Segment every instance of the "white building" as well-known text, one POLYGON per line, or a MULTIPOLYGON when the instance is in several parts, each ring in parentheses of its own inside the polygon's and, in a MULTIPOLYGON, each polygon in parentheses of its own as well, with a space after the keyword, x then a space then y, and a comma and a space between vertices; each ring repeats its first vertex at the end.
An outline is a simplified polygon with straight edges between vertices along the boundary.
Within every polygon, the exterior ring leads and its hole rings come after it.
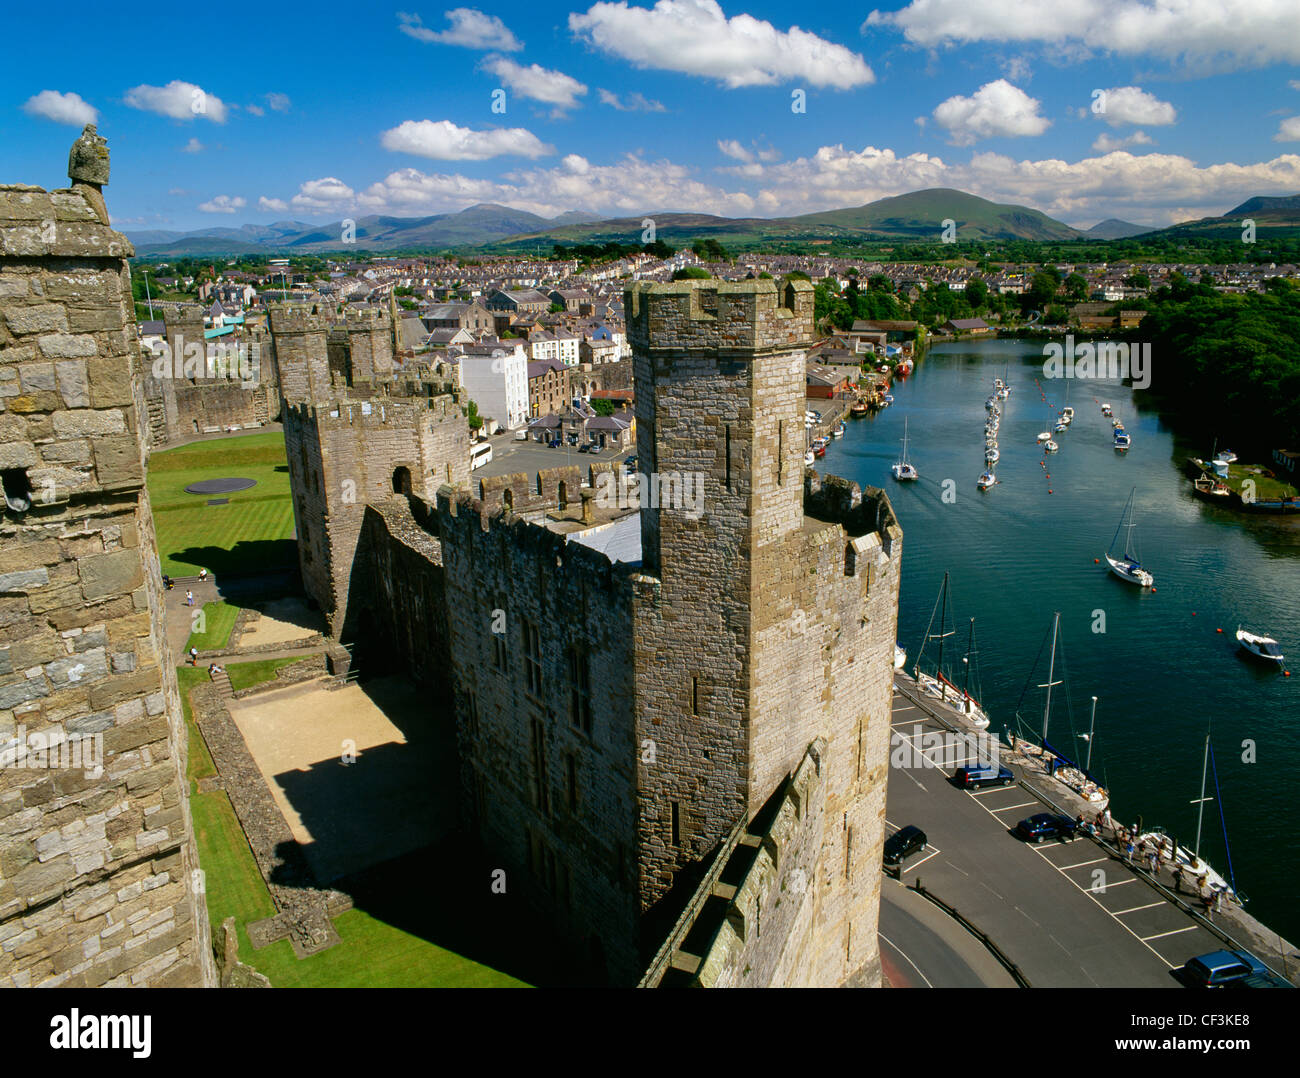
POLYGON ((475 400, 479 415, 496 420, 505 429, 515 429, 524 425, 528 418, 527 356, 521 342, 497 341, 465 346, 460 357, 461 382, 470 399, 475 400))

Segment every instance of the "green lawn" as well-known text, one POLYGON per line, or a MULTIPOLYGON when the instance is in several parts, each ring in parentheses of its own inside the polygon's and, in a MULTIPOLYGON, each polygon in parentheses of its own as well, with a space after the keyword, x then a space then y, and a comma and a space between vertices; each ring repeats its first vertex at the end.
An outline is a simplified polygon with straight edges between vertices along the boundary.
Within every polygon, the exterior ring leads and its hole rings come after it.
MULTIPOLYGON (((480 962, 467 958, 355 907, 333 920, 342 942, 328 950, 300 961, 286 939, 254 952, 246 934, 246 924, 275 915, 276 910, 229 799, 223 791, 197 793, 197 779, 217 773, 192 717, 189 690, 209 679, 205 668, 179 667, 178 674, 190 747, 186 773, 191 782, 191 811, 214 943, 220 942, 220 925, 227 916, 235 917, 240 960, 267 976, 275 987, 523 987, 524 983, 480 962)), ((455 920, 446 913, 431 913, 423 890, 407 896, 402 866, 386 872, 381 865, 370 884, 391 902, 394 918, 429 929, 429 935, 455 920)), ((428 859, 417 853, 415 860, 422 862, 428 859)), ((266 663, 235 664, 260 667, 266 663)), ((375 900, 365 897, 357 905, 375 900)))
POLYGON ((284 657, 275 659, 230 663, 226 668, 233 690, 238 691, 268 681, 274 680, 276 671, 282 667, 302 661, 301 657, 284 657))
POLYGON ((204 615, 205 632, 192 632, 186 643, 185 650, 187 654, 192 647, 201 651, 222 649, 226 647, 240 608, 224 601, 204 603, 201 609, 204 615))
POLYGON ((150 455, 147 478, 163 572, 173 575, 195 575, 201 567, 217 574, 293 565, 296 560, 293 517, 283 434, 274 432, 203 441, 150 455), (230 500, 227 505, 209 506, 205 496, 186 493, 184 488, 197 480, 238 476, 258 481, 254 488, 219 496, 230 500))

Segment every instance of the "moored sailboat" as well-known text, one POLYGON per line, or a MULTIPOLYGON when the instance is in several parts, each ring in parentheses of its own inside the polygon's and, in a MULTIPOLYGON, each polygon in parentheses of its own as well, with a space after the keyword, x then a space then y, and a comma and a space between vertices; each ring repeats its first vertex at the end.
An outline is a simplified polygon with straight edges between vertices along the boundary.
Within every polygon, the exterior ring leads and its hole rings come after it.
POLYGON ((905 417, 905 433, 903 441, 903 451, 901 459, 893 465, 891 469, 896 480, 903 481, 911 481, 919 478, 919 473, 915 467, 908 458, 908 426, 907 421, 905 417))
POLYGON ((1123 580, 1147 588, 1154 587, 1154 575, 1141 565, 1133 532, 1136 527, 1134 516, 1134 501, 1136 488, 1133 488, 1124 513, 1111 544, 1112 551, 1121 529, 1126 529, 1124 551, 1122 557, 1116 557, 1108 550, 1106 559, 1112 571, 1123 580))

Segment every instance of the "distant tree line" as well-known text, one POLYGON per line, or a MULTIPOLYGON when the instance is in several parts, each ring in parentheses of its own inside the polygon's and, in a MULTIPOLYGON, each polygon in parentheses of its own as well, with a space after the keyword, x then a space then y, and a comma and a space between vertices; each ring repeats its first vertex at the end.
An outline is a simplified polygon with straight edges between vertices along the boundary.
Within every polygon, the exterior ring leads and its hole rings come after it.
POLYGON ((1272 279, 1265 293, 1220 294, 1207 284, 1195 283, 1176 273, 1170 283, 1150 295, 1147 316, 1130 336, 1133 342, 1150 342, 1152 355, 1149 393, 1197 429, 1199 438, 1230 440, 1240 452, 1250 450, 1257 460, 1274 448, 1300 449, 1300 289, 1281 278, 1272 279))

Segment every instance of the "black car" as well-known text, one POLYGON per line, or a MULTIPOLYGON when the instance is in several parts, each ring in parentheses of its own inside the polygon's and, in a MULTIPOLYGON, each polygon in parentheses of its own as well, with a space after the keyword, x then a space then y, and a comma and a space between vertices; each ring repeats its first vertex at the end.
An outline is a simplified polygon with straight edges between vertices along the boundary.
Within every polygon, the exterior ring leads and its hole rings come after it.
POLYGON ((1014 829, 1016 834, 1026 841, 1035 843, 1054 837, 1065 842, 1075 838, 1077 827, 1076 821, 1067 816, 1053 813, 1038 813, 1019 822, 1014 829))
POLYGON ((902 828, 883 842, 883 859, 886 866, 900 863, 912 854, 924 848, 928 841, 925 833, 915 826, 910 825, 902 828))
POLYGON ((593 447, 592 443, 583 443, 578 448, 578 453, 589 453, 593 451, 593 447))
POLYGON ((961 768, 956 770, 953 776, 954 783, 963 788, 977 788, 996 785, 1005 786, 1011 785, 1015 780, 1014 773, 1008 768, 1004 766, 992 766, 961 768))

